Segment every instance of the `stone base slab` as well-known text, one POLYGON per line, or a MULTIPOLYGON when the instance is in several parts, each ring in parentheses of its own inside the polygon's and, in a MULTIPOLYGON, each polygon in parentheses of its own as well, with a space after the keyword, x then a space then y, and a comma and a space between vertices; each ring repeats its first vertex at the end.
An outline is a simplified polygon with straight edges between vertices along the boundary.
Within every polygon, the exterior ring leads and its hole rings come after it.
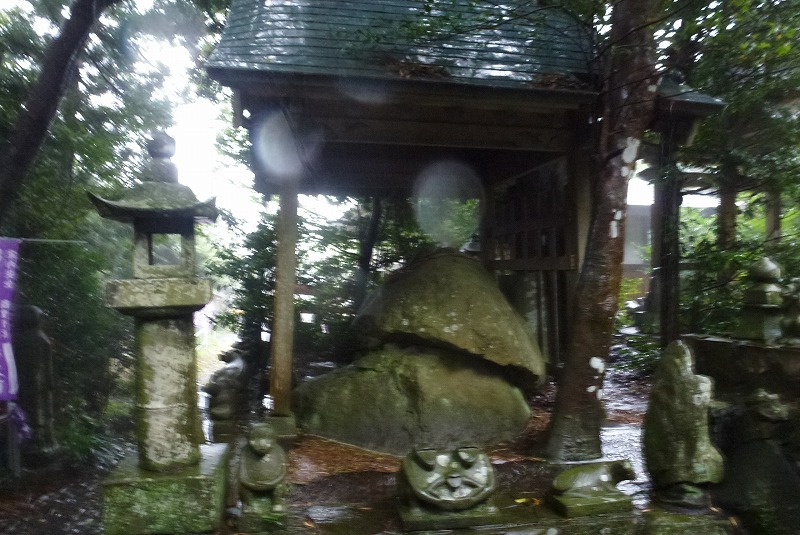
POLYGON ((451 511, 435 510, 425 506, 402 504, 398 505, 398 512, 404 529, 409 531, 432 530, 442 530, 466 528, 497 524, 500 519, 497 508, 490 499, 485 502, 474 507, 461 511, 451 511))
POLYGON ((645 523, 643 535, 681 535, 688 534, 717 535, 728 535, 739 531, 736 523, 732 518, 723 516, 705 516, 694 514, 686 514, 670 512, 659 508, 652 508, 644 513, 645 523))
POLYGON ((609 493, 602 493, 595 496, 584 496, 548 495, 546 501, 547 505, 559 514, 568 518, 572 518, 602 514, 608 514, 630 512, 633 508, 631 498, 621 493, 617 495, 613 495, 609 493))
POLYGON ((106 535, 173 534, 212 532, 221 524, 224 507, 225 488, 228 459, 228 446, 224 444, 200 445, 201 459, 199 465, 172 473, 160 473, 143 470, 138 467, 136 454, 126 456, 103 482, 104 529, 106 535))
POLYGON ((237 532, 246 533, 263 533, 276 531, 283 528, 286 516, 286 511, 284 506, 275 507, 275 500, 269 496, 260 496, 254 499, 251 499, 250 503, 242 505, 242 513, 236 524, 237 532))

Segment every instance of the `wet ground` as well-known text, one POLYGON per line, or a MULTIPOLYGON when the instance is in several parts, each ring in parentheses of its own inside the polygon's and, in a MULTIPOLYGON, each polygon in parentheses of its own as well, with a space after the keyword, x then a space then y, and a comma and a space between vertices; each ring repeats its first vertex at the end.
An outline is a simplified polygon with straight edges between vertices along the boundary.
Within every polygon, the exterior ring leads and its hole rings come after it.
MULTIPOLYGON (((401 532, 401 527, 395 506, 396 480, 400 459, 389 455, 378 454, 312 437, 301 437, 290 453, 287 533, 322 533, 334 535, 370 535, 401 532)), ((66 467, 56 472, 26 472, 23 484, 16 487, 0 486, 0 534, 17 535, 102 534, 100 482, 115 460, 132 451, 130 442, 121 441, 111 448, 103 462, 79 469, 66 467)), ((554 471, 537 453, 542 444, 556 388, 550 383, 532 402, 533 413, 527 429, 518 440, 489 450, 498 478, 498 493, 513 498, 502 506, 513 512, 523 512, 532 518, 544 510, 540 506, 554 471)), ((638 508, 646 506, 648 483, 641 461, 640 426, 646 408, 649 382, 631 375, 611 370, 606 383, 608 424, 603 431, 604 454, 609 458, 626 458, 633 461, 638 476, 635 481, 624 483, 621 487, 624 492, 633 496, 638 508)), ((232 517, 231 523, 223 528, 219 535, 236 534, 232 517)), ((539 533, 531 530, 516 533, 539 533)))

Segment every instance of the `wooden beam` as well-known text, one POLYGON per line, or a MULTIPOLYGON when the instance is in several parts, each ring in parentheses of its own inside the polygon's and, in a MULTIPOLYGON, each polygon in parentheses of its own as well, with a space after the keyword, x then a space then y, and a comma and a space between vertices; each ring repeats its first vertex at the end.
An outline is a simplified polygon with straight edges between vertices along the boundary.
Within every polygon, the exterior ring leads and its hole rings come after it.
POLYGON ((490 149, 524 150, 543 152, 564 152, 572 145, 572 136, 568 130, 464 124, 456 125, 451 123, 415 122, 379 120, 343 120, 335 118, 320 118, 292 117, 293 123, 299 127, 300 131, 310 133, 321 132, 323 139, 327 142, 365 144, 382 144, 490 149))
POLYGON ((444 80, 435 81, 398 78, 379 79, 350 77, 344 81, 340 78, 321 75, 251 72, 211 68, 208 73, 223 84, 240 90, 248 96, 247 102, 278 99, 339 100, 345 103, 365 102, 377 106, 387 103, 393 103, 417 106, 421 104, 440 106, 463 105, 470 109, 489 109, 527 111, 577 110, 594 101, 598 97, 595 91, 552 89, 528 86, 523 83, 512 85, 472 85, 444 80))
POLYGON ((336 99, 321 100, 286 100, 287 109, 291 113, 309 117, 344 120, 378 120, 446 123, 456 125, 466 124, 555 129, 572 129, 572 112, 558 109, 545 111, 541 110, 536 111, 515 109, 510 102, 506 109, 473 107, 468 107, 464 104, 429 105, 423 102, 413 105, 390 102, 373 105, 336 99))

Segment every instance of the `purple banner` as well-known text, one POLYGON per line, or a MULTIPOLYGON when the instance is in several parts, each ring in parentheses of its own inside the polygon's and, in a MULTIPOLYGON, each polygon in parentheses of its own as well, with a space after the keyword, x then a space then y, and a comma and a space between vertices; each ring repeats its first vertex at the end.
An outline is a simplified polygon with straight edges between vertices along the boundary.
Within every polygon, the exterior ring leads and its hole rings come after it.
POLYGON ((14 239, 0 238, 0 400, 13 400, 17 398, 18 388, 17 375, 12 346, 12 308, 16 283, 20 240, 14 239))

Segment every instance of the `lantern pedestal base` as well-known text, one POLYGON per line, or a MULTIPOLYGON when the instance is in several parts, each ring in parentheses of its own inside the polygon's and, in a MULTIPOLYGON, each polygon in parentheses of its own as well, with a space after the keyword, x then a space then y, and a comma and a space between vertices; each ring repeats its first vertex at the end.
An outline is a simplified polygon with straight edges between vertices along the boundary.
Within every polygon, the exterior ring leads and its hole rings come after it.
POLYGON ((227 444, 200 445, 201 459, 199 464, 177 472, 161 473, 143 470, 138 467, 136 453, 122 460, 103 483, 104 525, 106 535, 131 535, 165 533, 174 534, 212 532, 221 524, 224 507, 225 490, 229 456, 227 444))

